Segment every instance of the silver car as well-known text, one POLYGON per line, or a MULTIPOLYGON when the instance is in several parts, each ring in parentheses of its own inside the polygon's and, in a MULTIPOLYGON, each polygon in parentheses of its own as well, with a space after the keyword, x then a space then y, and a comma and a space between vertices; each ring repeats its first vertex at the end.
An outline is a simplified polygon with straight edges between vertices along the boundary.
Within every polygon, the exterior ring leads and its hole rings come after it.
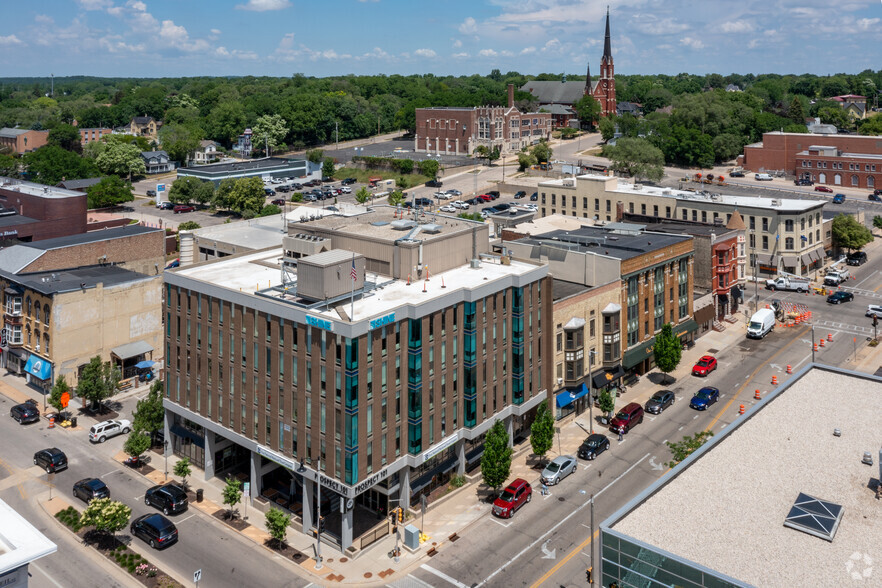
POLYGON ((541 474, 541 481, 550 486, 558 484, 563 479, 577 470, 577 461, 575 457, 567 455, 563 455, 556 458, 548 464, 541 474))

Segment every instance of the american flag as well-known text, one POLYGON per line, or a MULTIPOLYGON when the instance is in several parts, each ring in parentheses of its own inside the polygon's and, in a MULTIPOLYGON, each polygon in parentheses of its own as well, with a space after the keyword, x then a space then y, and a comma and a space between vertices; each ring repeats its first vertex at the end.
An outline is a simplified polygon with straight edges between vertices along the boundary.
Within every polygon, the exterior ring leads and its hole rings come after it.
POLYGON ((357 273, 355 265, 355 261, 353 258, 352 263, 351 270, 350 274, 353 281, 357 281, 358 274, 357 273))

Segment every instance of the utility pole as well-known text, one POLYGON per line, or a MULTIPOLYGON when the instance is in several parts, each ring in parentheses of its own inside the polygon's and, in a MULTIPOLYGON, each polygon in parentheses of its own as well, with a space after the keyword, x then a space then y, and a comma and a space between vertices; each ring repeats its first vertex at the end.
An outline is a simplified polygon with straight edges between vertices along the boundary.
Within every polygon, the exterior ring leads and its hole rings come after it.
POLYGON ((54 73, 49 75, 51 75, 51 87, 50 96, 54 98, 54 73))
POLYGON ((335 121, 335 150, 339 150, 339 140, 338 125, 338 121, 335 121))
POLYGON ((591 574, 591 580, 589 584, 589 588, 593 588, 595 584, 593 571, 595 559, 594 557, 595 551, 595 544, 593 539, 594 535, 595 522, 594 517, 594 495, 592 494, 590 498, 590 554, 591 554, 589 559, 591 574))

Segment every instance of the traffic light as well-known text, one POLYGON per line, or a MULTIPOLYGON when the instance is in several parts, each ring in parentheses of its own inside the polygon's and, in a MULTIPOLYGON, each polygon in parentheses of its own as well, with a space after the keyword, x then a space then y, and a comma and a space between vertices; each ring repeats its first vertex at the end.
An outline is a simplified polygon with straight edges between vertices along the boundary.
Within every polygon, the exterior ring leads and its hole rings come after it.
POLYGON ((324 531, 324 518, 322 515, 318 520, 318 532, 321 533, 324 531))
POLYGON ((593 584, 593 567, 588 567, 586 570, 586 579, 589 584, 589 585, 593 584))
POLYGON ((878 325, 878 317, 874 315, 873 318, 873 323, 872 323, 874 327, 877 327, 878 325))
POLYGON ((403 522, 404 518, 404 512, 402 507, 398 507, 398 519, 399 523, 403 522))

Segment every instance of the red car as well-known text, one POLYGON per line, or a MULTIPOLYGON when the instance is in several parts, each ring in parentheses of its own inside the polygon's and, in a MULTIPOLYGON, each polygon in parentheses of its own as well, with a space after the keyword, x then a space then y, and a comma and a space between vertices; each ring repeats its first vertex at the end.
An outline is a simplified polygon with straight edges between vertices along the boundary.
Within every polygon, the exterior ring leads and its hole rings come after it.
POLYGON ((814 190, 819 192, 832 193, 833 191, 832 189, 825 186, 815 186, 814 190))
POLYGON ((636 425, 642 423, 644 415, 644 409, 639 403, 632 402, 621 409, 610 422, 610 429, 615 432, 627 433, 636 425))
POLYGON ((493 503, 493 514, 502 518, 509 518, 522 506, 531 501, 532 491, 530 484, 524 479, 518 478, 511 483, 493 503))
POLYGON ((693 368, 692 374, 698 376, 707 376, 709 373, 717 368, 717 361, 713 356, 707 355, 700 358, 693 368))
POLYGON ((195 211, 195 207, 191 205, 176 205, 173 209, 174 214, 180 213, 191 212, 195 211))

